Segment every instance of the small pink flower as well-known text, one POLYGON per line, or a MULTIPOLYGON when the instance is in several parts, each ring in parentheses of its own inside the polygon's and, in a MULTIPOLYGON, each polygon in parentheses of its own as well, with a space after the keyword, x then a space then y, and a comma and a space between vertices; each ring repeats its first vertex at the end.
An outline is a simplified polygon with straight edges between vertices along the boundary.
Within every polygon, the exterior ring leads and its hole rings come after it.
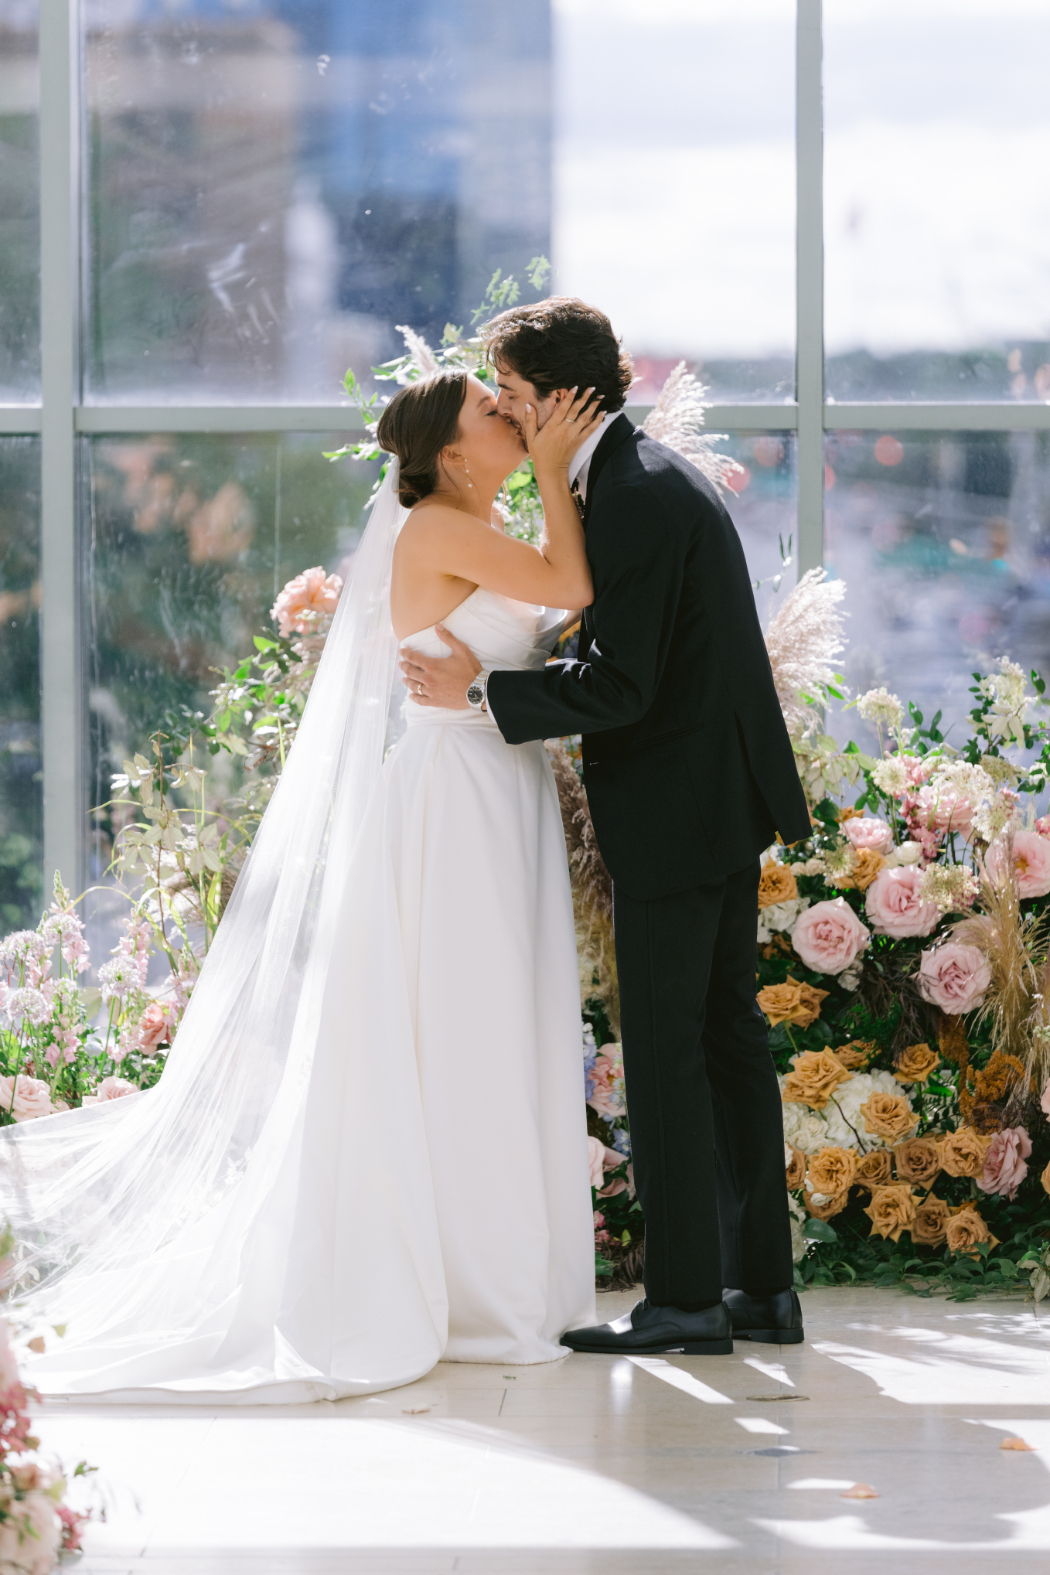
POLYGON ((921 900, 919 893, 923 872, 915 865, 882 869, 866 892, 866 912, 875 932, 895 938, 930 935, 940 916, 936 903, 921 900))
POLYGON ((24 1075, 18 1075, 16 1079, 10 1077, 0 1077, 0 1107, 12 1114, 16 1123, 35 1119, 52 1113, 49 1087, 46 1082, 24 1075))
POLYGON ((982 1175, 976 1179, 976 1185, 987 1193, 1004 1195, 1012 1201, 1028 1170, 1026 1162, 1032 1151, 1032 1143, 1024 1127, 1000 1130, 992 1138, 982 1175))
MULTIPOLYGON (((1050 893, 1050 840, 1033 831, 1017 830, 1013 835, 1013 862, 1018 894, 1022 899, 1044 896, 1050 893)), ((1008 838, 1001 837, 989 848, 985 858, 985 865, 993 880, 998 883, 1002 880, 1007 856, 1008 838)))
POLYGON ((286 583, 279 594, 271 611, 271 618, 278 623, 280 635, 287 637, 293 632, 308 634, 314 631, 319 618, 335 613, 343 582, 338 575, 325 576, 324 569, 319 566, 307 570, 286 583))
POLYGON ((920 994, 928 1001, 950 1015, 959 1015, 976 1009, 982 1002, 991 981, 991 969, 987 958, 979 948, 951 940, 923 952, 917 981, 920 994))
POLYGON ((1045 836, 1050 836, 1050 816, 1038 817, 1034 823, 1035 831, 1039 834, 1045 836))
POLYGON ((125 1079, 115 1076, 110 1076, 101 1080, 97 1087, 93 1096, 86 1096, 82 1101, 82 1105, 92 1105, 109 1102, 137 1092, 136 1085, 125 1079))
POLYGON ((837 975, 849 967, 868 943, 871 933, 859 920, 844 898, 819 902, 804 912, 797 921, 791 938, 793 948, 808 968, 824 974, 837 975))
POLYGON ((890 827, 883 819, 855 817, 844 822, 842 829, 846 837, 856 850, 870 849, 884 855, 890 852, 893 846, 893 834, 890 827))

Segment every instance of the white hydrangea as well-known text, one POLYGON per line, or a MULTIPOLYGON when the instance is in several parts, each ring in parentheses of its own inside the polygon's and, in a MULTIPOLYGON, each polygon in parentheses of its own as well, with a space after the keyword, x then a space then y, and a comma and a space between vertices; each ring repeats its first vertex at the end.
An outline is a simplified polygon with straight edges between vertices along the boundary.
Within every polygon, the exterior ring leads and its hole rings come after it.
POLYGON ((788 1200, 790 1223, 792 1260, 798 1264, 812 1248, 812 1244, 803 1234, 807 1216, 805 1210, 799 1202, 789 1194, 788 1200))
MULTIPOLYGON (((815 1154, 829 1143, 827 1124, 822 1113, 815 1111, 803 1104, 795 1102, 786 1102, 782 1105, 785 1142, 808 1155, 815 1154)), ((783 1076, 778 1080, 783 1087, 783 1076)))
POLYGON ((825 1117, 826 1143, 830 1145, 857 1148, 859 1136, 866 1148, 892 1146, 866 1131, 860 1107, 877 1091, 907 1098, 903 1088, 887 1070, 867 1073, 855 1073, 850 1080, 839 1085, 830 1097, 823 1113, 825 1117))
POLYGON ((811 898, 797 898, 771 905, 759 910, 757 930, 758 944, 767 944, 776 933, 791 934, 802 912, 810 906, 811 898))

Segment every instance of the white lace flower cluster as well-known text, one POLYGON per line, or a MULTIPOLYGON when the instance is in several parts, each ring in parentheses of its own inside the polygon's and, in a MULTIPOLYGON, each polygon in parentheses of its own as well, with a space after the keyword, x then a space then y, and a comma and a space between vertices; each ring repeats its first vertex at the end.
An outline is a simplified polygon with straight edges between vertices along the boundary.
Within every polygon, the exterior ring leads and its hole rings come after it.
POLYGON ((857 700, 856 708, 861 717, 878 727, 884 727, 894 732, 900 733, 904 717, 904 710, 899 698, 881 687, 868 691, 857 700))

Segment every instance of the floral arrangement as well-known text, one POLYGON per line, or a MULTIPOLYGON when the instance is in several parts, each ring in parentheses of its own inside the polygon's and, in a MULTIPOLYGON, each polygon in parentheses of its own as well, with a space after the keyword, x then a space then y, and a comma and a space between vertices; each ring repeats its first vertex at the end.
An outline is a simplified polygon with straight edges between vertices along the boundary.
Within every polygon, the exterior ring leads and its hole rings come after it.
MULTIPOLYGON (((8 1323, 0 1319, 0 1568, 12 1575, 44 1575, 58 1566, 62 1554, 79 1551, 84 1524, 91 1518, 90 1511, 77 1511, 64 1501, 68 1483, 59 1463, 42 1455, 28 1406, 37 1395, 23 1385, 11 1339, 13 1331, 8 1323)), ((9 1254, 14 1244, 7 1230, 0 1237, 0 1257, 9 1254)), ((71 1473, 74 1478, 85 1478, 95 1470, 82 1460, 71 1473)), ((44 1350, 44 1337, 36 1336, 27 1343, 33 1350, 44 1350)))
POLYGON ((805 628, 822 581, 806 576, 778 616, 782 630, 794 620, 797 663, 781 695, 805 783, 816 790, 809 840, 765 854, 758 893, 759 1004, 767 1018, 783 1098, 786 1170, 800 1282, 830 1283, 858 1278, 950 1289, 957 1298, 1014 1285, 1026 1274, 1038 1298, 1050 1291, 1050 1024, 1044 1000, 1050 957, 1050 818, 1036 816, 1035 801, 1046 787, 1050 748, 1042 679, 1003 658, 990 673, 974 673, 968 739, 956 749, 917 710, 878 688, 851 702, 879 739, 877 755, 839 745, 822 730, 819 706, 844 695, 826 666, 841 636, 832 603, 805 628))

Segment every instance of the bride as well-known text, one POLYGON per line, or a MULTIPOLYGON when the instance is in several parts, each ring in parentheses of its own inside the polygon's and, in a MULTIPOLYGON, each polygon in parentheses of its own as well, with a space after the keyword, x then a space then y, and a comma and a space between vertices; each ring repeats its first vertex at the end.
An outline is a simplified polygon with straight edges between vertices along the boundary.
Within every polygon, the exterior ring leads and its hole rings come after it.
POLYGON ((156 1089, 1 1131, 0 1204, 20 1243, 13 1294, 28 1318, 68 1327, 25 1365, 25 1378, 43 1392, 125 1400, 289 1402, 366 1393, 413 1381, 440 1359, 508 1364, 546 1362, 567 1354, 559 1335, 594 1320, 592 1231, 577 968, 565 848, 553 774, 541 743, 508 746, 486 710, 446 711, 405 704, 407 731, 384 756, 398 645, 444 655, 443 627, 471 645, 487 668, 542 667, 571 608, 592 599, 582 528, 566 479, 570 457, 602 419, 596 407, 569 394, 539 432, 529 410, 526 433, 546 515, 540 549, 505 536, 492 510, 499 485, 527 452, 482 382, 464 373, 441 372, 401 390, 382 414, 378 439, 394 458, 376 500, 291 752, 156 1089))

